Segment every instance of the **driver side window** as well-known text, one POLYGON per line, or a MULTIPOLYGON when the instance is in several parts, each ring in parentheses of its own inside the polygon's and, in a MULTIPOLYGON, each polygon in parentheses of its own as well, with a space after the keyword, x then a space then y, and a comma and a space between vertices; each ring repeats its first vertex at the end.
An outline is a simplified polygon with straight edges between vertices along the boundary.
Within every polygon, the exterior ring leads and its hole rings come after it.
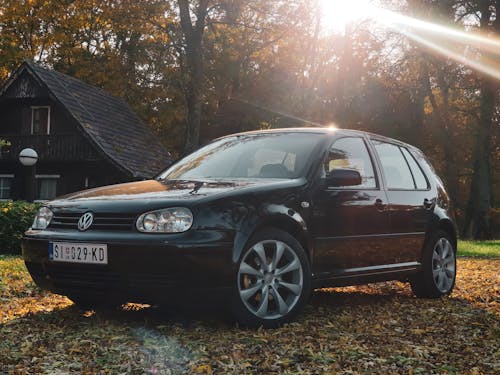
POLYGON ((353 169, 359 172, 363 182, 355 187, 368 189, 369 188, 376 188, 377 184, 371 159, 363 139, 354 137, 344 137, 334 142, 330 149, 327 157, 324 163, 324 174, 327 175, 336 168, 349 169, 353 169))

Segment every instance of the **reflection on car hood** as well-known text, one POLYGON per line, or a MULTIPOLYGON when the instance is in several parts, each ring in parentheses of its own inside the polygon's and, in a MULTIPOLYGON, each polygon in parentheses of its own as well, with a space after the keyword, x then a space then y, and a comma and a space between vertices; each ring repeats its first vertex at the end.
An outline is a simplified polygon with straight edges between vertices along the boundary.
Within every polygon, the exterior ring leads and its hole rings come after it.
POLYGON ((226 193, 238 189, 252 186, 256 187, 262 185, 277 187, 284 185, 289 185, 292 180, 268 179, 243 179, 241 180, 218 180, 196 181, 174 180, 151 180, 113 185, 96 188, 65 195, 52 202, 53 204, 62 203, 62 201, 69 202, 95 200, 118 200, 122 201, 131 200, 155 200, 162 199, 183 200, 201 198, 226 193))

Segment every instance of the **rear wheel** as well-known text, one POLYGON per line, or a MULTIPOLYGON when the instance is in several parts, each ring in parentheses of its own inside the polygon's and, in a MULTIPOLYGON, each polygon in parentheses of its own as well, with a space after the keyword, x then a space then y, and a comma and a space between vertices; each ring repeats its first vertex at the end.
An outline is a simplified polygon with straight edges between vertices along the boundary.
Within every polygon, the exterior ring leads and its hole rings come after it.
POLYGON ((437 298, 451 293, 454 287, 456 275, 456 249, 449 234, 443 231, 436 231, 424 247, 422 258, 422 271, 413 277, 410 281, 411 286, 414 293, 417 297, 432 298, 437 298))
POLYGON ((251 244, 244 251, 239 261, 233 296, 233 311, 238 321, 245 326, 254 327, 262 326, 267 328, 276 327, 293 319, 303 307, 307 301, 310 293, 310 269, 308 260, 304 250, 298 241, 286 232, 276 229, 268 229, 257 233, 249 242, 251 244))

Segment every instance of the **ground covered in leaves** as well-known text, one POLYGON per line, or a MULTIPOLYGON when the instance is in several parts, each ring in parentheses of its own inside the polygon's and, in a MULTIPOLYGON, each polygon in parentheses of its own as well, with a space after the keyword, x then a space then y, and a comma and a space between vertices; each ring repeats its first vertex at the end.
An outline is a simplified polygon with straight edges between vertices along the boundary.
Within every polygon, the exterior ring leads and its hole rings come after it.
POLYGON ((93 373, 169 374, 184 373, 259 373, 424 374, 500 374, 500 259, 459 259, 457 285, 451 297, 435 300, 420 300, 413 297, 408 285, 397 282, 316 291, 310 303, 296 322, 276 330, 243 330, 227 320, 214 317, 205 318, 203 313, 188 319, 162 312, 155 308, 139 308, 133 304, 116 311, 81 311, 64 297, 42 292, 33 284, 20 259, 16 257, 0 258, 0 373, 38 374, 93 373))

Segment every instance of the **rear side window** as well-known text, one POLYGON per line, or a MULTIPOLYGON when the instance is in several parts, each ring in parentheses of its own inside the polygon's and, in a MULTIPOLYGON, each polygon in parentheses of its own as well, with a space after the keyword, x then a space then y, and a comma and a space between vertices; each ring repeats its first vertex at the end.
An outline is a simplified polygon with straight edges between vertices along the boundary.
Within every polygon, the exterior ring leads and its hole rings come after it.
POLYGON ((407 149, 402 147, 401 149, 403 154, 407 161, 413 175, 415 184, 417 189, 428 189, 428 184, 426 179, 421 169, 417 163, 414 158, 407 149))
POLYGON ((372 162, 363 139, 354 137, 347 137, 336 140, 331 147, 324 164, 325 173, 327 174, 336 168, 347 168, 357 170, 360 174, 362 179, 362 183, 356 187, 363 188, 376 188, 376 181, 372 162))
POLYGON ((413 177, 408 164, 400 148, 396 145, 373 140, 374 145, 382 165, 383 171, 386 179, 387 187, 390 189, 415 189, 413 177))

